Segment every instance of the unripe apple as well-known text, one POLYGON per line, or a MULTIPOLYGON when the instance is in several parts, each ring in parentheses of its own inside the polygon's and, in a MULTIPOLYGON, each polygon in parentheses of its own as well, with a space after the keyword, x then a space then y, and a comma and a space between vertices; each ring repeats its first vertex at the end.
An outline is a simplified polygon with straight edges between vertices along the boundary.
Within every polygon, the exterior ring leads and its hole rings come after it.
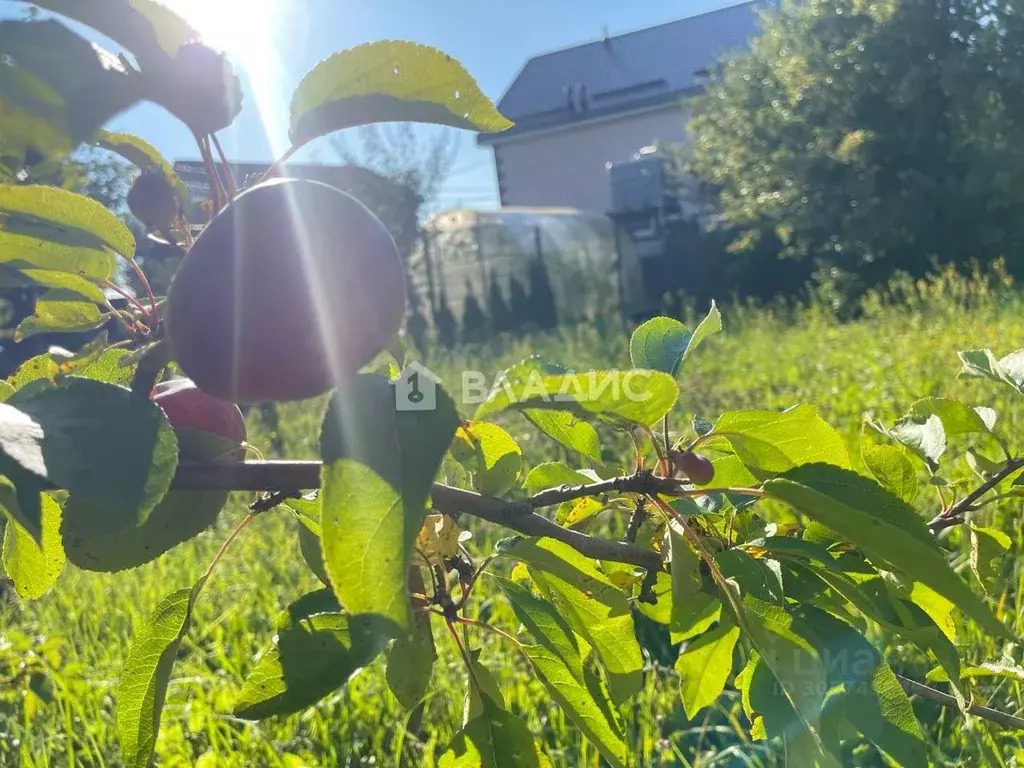
POLYGON ((706 485, 713 480, 715 471, 713 463, 705 457, 690 451, 670 451, 670 457, 677 477, 684 477, 696 485, 706 485))
POLYGON ((402 261, 392 237, 379 219, 355 198, 329 185, 309 180, 274 179, 246 189, 206 227, 182 263, 171 284, 165 307, 167 336, 175 359, 183 372, 212 397, 239 403, 300 400, 320 395, 360 369, 384 349, 399 330, 406 310, 406 283, 402 261))
POLYGON ((225 438, 236 444, 241 444, 246 441, 247 433, 243 416, 237 405, 214 398, 199 388, 189 379, 183 378, 159 383, 154 387, 152 399, 164 412, 171 426, 176 429, 191 429, 209 433, 225 438))
POLYGON ((132 215, 140 221, 151 231, 157 230, 168 231, 180 214, 180 202, 174 189, 162 174, 154 172, 143 172, 134 182, 127 196, 127 204, 132 215))

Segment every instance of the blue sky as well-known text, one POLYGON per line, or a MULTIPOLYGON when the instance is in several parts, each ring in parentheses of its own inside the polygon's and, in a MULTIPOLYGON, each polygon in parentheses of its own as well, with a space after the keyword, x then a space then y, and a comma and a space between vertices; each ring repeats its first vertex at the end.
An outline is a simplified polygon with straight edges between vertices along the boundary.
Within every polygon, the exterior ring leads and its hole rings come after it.
MULTIPOLYGON (((461 61, 478 81, 483 91, 496 102, 530 56, 599 38, 606 28, 611 35, 734 4, 736 0, 567 0, 384 0, 276 0, 279 12, 268 25, 273 31, 273 82, 262 83, 264 114, 254 108, 253 79, 243 75, 247 107, 233 126, 219 135, 231 159, 261 161, 273 159, 272 144, 279 144, 287 128, 287 106, 292 89, 316 62, 338 50, 380 39, 406 39, 435 46, 461 61)), ((459 157, 435 207, 439 210, 461 204, 479 208, 497 205, 497 192, 490 152, 476 148, 474 134, 461 131, 459 157)), ((192 135, 160 108, 146 103, 116 118, 110 127, 142 135, 172 160, 197 157, 192 135)), ((204 8, 227 4, 236 7, 266 5, 272 0, 164 0, 170 7, 181 1, 202 13, 204 8)), ((339 160, 328 142, 322 139, 305 149, 296 159, 339 160)), ((0 0, 0 14, 22 7, 22 3, 0 0)), ((245 25, 254 25, 254 20, 246 16, 245 25)))

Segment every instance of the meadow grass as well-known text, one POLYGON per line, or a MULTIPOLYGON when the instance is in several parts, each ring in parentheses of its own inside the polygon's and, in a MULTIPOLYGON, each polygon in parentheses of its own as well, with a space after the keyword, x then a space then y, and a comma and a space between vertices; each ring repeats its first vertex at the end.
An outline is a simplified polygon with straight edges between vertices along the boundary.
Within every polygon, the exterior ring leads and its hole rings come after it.
MULTIPOLYGON (((984 382, 957 379, 957 350, 990 346, 999 356, 1024 345, 1024 298, 997 273, 965 278, 945 272, 926 282, 897 281, 886 291, 867 297, 859 319, 841 323, 827 305, 734 306, 723 310, 725 332, 710 339, 687 365, 675 422, 682 430, 694 413, 711 420, 724 411, 741 408, 781 409, 800 403, 812 403, 848 440, 856 463, 865 411, 889 423, 919 397, 945 395, 996 408, 1004 434, 1018 436, 1024 415, 1024 398, 984 382)), ((430 765, 461 722, 467 673, 442 627, 434 627, 438 658, 423 711, 405 713, 387 689, 382 658, 312 710, 255 724, 232 718, 230 706, 254 660, 271 639, 273 617, 292 600, 320 586, 299 555, 294 522, 280 511, 262 515, 226 554, 197 606, 194 623, 177 659, 157 749, 159 766, 375 766, 430 765)), ((139 622, 168 592, 191 585, 205 569, 229 530, 240 520, 249 497, 238 495, 213 529, 138 570, 105 576, 68 567, 49 596, 0 609, 0 766, 121 766, 113 703, 119 671, 139 622), (30 656, 46 669, 46 678, 25 684, 18 666, 30 656)), ((771 752, 745 738, 746 724, 735 692, 727 692, 716 706, 689 723, 679 707, 670 649, 651 622, 638 622, 651 651, 642 694, 622 711, 632 748, 641 765, 759 765, 773 762, 771 752)), ((629 366, 627 329, 608 322, 452 351, 432 350, 423 358, 444 380, 456 380, 463 369, 495 371, 531 355, 583 369, 629 366)), ((469 640, 498 681, 508 708, 525 718, 554 766, 599 766, 599 757, 569 723, 505 640, 473 630, 469 640)), ((932 764, 1014 765, 1022 744, 989 724, 916 701, 917 713, 927 729, 932 764)), ((1015 544, 1003 567, 1004 593, 996 596, 1000 617, 1022 635, 1019 596, 1024 594, 1020 503, 990 507, 984 524, 1004 530, 1015 544)), ((278 438, 288 458, 314 457, 323 402, 281 406, 278 438)), ((1020 660, 1020 651, 959 622, 958 644, 970 662, 1020 660)), ((513 415, 501 422, 519 439, 530 464, 559 457, 561 452, 513 415)), ((1024 704, 1021 680, 1000 678, 983 687, 989 705, 1017 713, 1024 704)), ((921 680, 931 667, 926 658, 892 641, 888 660, 898 670, 921 680)), ((482 589, 472 610, 513 632, 516 626, 501 599, 482 589)), ((471 525, 474 552, 485 556, 502 533, 486 524, 471 525)), ((251 441, 267 453, 272 438, 256 411, 250 417, 251 441)), ((957 530, 948 539, 957 569, 967 569, 965 540, 957 530)), ((949 477, 967 477, 963 443, 952 446, 949 477)), ((850 764, 884 765, 876 751, 860 744, 850 764)), ((605 446, 613 453, 627 450, 625 438, 608 434, 605 446)))

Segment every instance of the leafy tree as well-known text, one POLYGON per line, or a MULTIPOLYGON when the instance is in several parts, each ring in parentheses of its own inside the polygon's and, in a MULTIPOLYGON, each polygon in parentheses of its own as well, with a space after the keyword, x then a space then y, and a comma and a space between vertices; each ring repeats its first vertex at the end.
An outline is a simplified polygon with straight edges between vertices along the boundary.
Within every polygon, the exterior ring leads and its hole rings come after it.
POLYGON ((555 296, 550 281, 550 277, 546 263, 543 256, 537 256, 531 260, 528 271, 530 312, 530 318, 540 329, 549 330, 558 326, 558 312, 555 296))
POLYGON ((510 278, 509 297, 510 321, 512 330, 517 332, 521 331, 533 322, 531 301, 527 289, 519 275, 513 274, 510 278))
POLYGON ((504 333, 512 330, 513 326, 512 313, 496 275, 493 270, 490 275, 487 306, 491 322, 491 329, 496 333, 504 333))
POLYGON ((433 309, 433 322, 438 344, 443 347, 450 348, 455 346, 458 329, 457 321, 449 306, 446 289, 442 286, 437 302, 437 306, 433 309))
POLYGON ((466 282, 466 297, 464 303, 461 324, 462 333, 461 337, 463 342, 478 343, 486 340, 491 326, 491 322, 481 306, 469 281, 466 282))
POLYGON ((741 251, 769 234, 780 238, 783 256, 815 260, 825 277, 846 282, 853 293, 882 281, 898 269, 922 275, 935 261, 957 263, 1006 255, 1017 272, 1023 267, 1024 221, 1019 215, 1024 191, 1024 69, 1019 65, 1022 36, 1018 3, 993 4, 962 0, 887 0, 873 4, 854 0, 783 0, 780 10, 765 12, 764 34, 753 42, 751 52, 728 60, 689 124, 694 141, 691 169, 716 190, 723 224, 740 230, 732 248, 741 251))

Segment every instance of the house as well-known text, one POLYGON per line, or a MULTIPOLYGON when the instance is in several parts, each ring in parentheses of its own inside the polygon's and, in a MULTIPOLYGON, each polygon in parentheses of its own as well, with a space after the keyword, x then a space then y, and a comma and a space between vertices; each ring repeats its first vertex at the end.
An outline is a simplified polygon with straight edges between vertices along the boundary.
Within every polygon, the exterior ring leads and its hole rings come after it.
POLYGON ((570 207, 604 213, 611 209, 608 165, 629 160, 643 147, 662 142, 685 142, 688 109, 684 99, 702 91, 708 74, 722 55, 746 48, 759 31, 758 0, 537 56, 528 60, 499 103, 500 111, 517 124, 503 133, 478 135, 478 145, 492 147, 502 206, 570 207))

